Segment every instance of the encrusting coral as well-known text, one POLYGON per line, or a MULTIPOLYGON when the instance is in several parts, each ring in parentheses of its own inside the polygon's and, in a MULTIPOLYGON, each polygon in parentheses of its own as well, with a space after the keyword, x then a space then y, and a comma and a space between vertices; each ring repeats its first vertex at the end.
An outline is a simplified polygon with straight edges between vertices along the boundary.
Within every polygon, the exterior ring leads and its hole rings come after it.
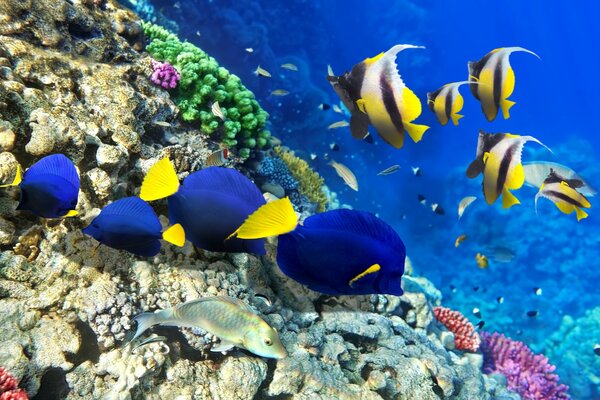
POLYGON ((433 309, 434 317, 450 331, 454 334, 455 349, 473 352, 476 352, 480 345, 480 338, 470 321, 459 312, 444 307, 438 306, 433 309))
POLYGON ((150 42, 145 49, 156 59, 167 61, 180 73, 181 79, 174 95, 181 112, 181 119, 190 122, 200 122, 200 128, 203 133, 213 136, 229 148, 237 148, 239 157, 246 158, 250 156, 251 149, 270 147, 270 132, 264 129, 268 116, 255 99, 254 94, 245 88, 238 77, 219 65, 216 60, 189 42, 181 42, 178 38, 161 27, 150 23, 143 23, 144 31, 150 42), (222 121, 210 111, 214 102, 218 102, 225 119, 222 121))

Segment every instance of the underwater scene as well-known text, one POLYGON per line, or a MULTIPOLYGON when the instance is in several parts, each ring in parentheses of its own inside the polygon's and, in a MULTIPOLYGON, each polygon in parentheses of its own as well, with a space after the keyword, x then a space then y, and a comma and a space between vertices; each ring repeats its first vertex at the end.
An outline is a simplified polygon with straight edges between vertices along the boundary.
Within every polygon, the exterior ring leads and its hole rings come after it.
POLYGON ((595 120, 598 104, 598 3, 586 1, 567 6, 543 1, 344 0, 0 0, 0 400, 47 399, 246 399, 549 400, 600 400, 600 216, 595 194, 600 186, 600 141, 595 120))

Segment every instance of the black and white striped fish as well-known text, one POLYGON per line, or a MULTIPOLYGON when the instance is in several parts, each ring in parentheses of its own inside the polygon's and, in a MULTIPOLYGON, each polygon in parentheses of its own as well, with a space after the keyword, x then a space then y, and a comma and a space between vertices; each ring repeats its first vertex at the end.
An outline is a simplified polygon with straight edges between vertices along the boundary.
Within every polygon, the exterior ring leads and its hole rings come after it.
POLYGON ((540 141, 531 136, 522 136, 506 133, 491 134, 480 130, 477 147, 476 158, 469 166, 466 173, 469 178, 474 178, 483 172, 483 191, 486 202, 491 205, 502 195, 503 208, 508 208, 521 202, 509 191, 518 189, 523 186, 525 178, 521 159, 521 155, 524 144, 529 141, 533 141, 545 147, 540 141))
POLYGON ((551 169, 550 173, 541 186, 535 198, 536 214, 537 212, 537 202, 540 196, 546 198, 553 202, 559 210, 565 214, 570 214, 575 212, 578 221, 587 217, 588 215, 582 208, 590 208, 591 204, 585 196, 575 189, 583 185, 581 180, 575 179, 567 179, 551 169))
POLYGON ((537 54, 521 47, 507 47, 493 50, 478 61, 468 63, 469 77, 469 81, 479 83, 470 85, 472 95, 481 102, 482 109, 488 121, 493 121, 496 117, 499 109, 502 109, 503 117, 506 119, 510 118, 509 109, 516 103, 507 99, 513 92, 515 84, 515 76, 509 62, 509 55, 513 52, 519 51, 529 53, 539 58, 537 54))
POLYGON ((368 134, 368 124, 373 125, 383 140, 396 148, 401 148, 404 143, 404 131, 416 142, 420 141, 424 133, 430 127, 411 123, 421 114, 422 107, 419 99, 404 83, 399 75, 395 61, 397 53, 408 48, 423 48, 422 46, 406 45, 396 45, 386 52, 372 58, 368 58, 353 67, 351 72, 340 76, 329 76, 328 78, 334 89, 351 114, 350 129, 353 137, 363 139, 368 134))
POLYGON ((469 84, 469 81, 447 83, 436 91, 427 93, 428 103, 428 107, 435 113, 438 120, 442 125, 446 125, 449 121, 451 119, 454 125, 458 125, 458 120, 464 116, 457 113, 462 110, 464 103, 463 97, 459 92, 459 87, 464 84, 469 84))

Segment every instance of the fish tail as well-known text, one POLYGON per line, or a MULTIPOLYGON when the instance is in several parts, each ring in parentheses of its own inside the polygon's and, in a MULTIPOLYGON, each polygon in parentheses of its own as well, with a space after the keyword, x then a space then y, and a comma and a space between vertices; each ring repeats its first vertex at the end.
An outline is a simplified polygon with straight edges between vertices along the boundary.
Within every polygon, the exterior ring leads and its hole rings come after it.
POLYGON ((19 164, 17 164, 17 166, 14 179, 12 183, 3 185, 0 185, 0 187, 18 186, 21 183, 22 179, 22 172, 21 168, 19 164))
POLYGON ((419 142, 422 138, 424 133, 429 129, 429 126, 423 125, 414 124, 405 122, 404 125, 406 130, 411 138, 415 143, 419 142))
POLYGON ((577 220, 580 221, 580 220, 588 217, 588 213, 587 213, 580 208, 578 207, 575 208, 576 212, 577 220))
POLYGON ((184 245, 186 239, 184 230, 181 224, 174 224, 162 233, 162 238, 166 241, 180 247, 184 245))
POLYGON ((505 189, 504 188, 502 202, 503 208, 509 208, 513 206, 513 205, 520 204, 520 202, 509 190, 505 189))
POLYGON ((451 115, 452 121, 455 126, 459 125, 458 124, 459 119, 463 118, 463 115, 456 113, 451 115))
POLYGON ((179 188, 179 181, 176 173, 171 161, 167 158, 163 158, 153 165, 149 170, 143 181, 140 193, 140 199, 147 201, 152 201, 168 197, 176 193, 179 188))
POLYGON ((503 99, 502 101, 501 99, 501 106, 503 114, 504 119, 509 119, 510 117, 509 109, 516 104, 516 103, 507 99, 503 99))
POLYGON ((242 239, 257 239, 281 235, 293 231, 298 224, 298 218, 288 197, 268 203, 262 206, 249 216, 243 224, 234 232, 225 240, 235 237, 242 239))
POLYGON ((163 319, 162 312, 145 312, 138 315, 133 318, 137 323, 137 328, 134 336, 130 339, 130 343, 132 342, 141 335, 148 329, 153 326, 161 323, 163 319))

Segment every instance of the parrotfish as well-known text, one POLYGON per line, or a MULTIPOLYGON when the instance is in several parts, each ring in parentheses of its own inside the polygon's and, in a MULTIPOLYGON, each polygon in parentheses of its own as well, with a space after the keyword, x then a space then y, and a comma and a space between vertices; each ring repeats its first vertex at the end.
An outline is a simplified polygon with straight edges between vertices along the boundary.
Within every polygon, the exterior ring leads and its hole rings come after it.
POLYGON ((428 103, 430 110, 434 112, 440 124, 445 125, 451 120, 455 126, 458 125, 458 120, 464 116, 457 113, 462 110, 464 103, 464 99, 459 91, 459 87, 464 84, 469 84, 469 81, 462 81, 460 82, 455 82, 444 85, 439 89, 433 92, 427 93, 428 103))
POLYGON ((351 112, 350 128, 353 138, 364 139, 368 132, 368 125, 372 124, 384 141, 396 148, 401 148, 404 143, 404 131, 416 142, 420 141, 428 126, 414 124, 413 121, 421 114, 422 108, 419 98, 406 86, 399 75, 395 61, 397 54, 405 49, 414 48, 423 48, 422 46, 406 45, 395 45, 391 49, 372 58, 368 58, 353 67, 351 72, 338 76, 328 76, 328 79, 345 106, 351 112))
POLYGON ((163 232, 160 222, 152 207, 144 201, 137 197, 127 197, 116 201, 103 208, 99 215, 93 220, 89 226, 83 229, 83 233, 91 236, 103 244, 113 248, 125 250, 140 256, 154 256, 161 250, 160 238, 179 246, 183 246, 185 241, 185 234, 180 224, 175 224, 163 232))
POLYGON ((79 177, 75 167, 71 160, 62 154, 55 154, 44 157, 34 164, 27 170, 22 178, 20 168, 16 171, 14 180, 11 184, 2 186, 20 186, 20 200, 17 210, 25 210, 30 211, 40 217, 49 218, 69 217, 77 215, 76 206, 77 206, 80 183, 79 177))
POLYGON ((521 202, 509 191, 521 188, 525 180, 523 167, 521 163, 521 155, 524 144, 529 141, 533 141, 545 147, 540 141, 531 136, 522 136, 506 133, 491 134, 480 130, 477 147, 476 158, 469 166, 466 173, 469 178, 474 178, 483 172, 483 191, 486 202, 491 205, 502 195, 503 208, 508 208, 521 202))
POLYGON ((553 202, 558 209, 565 214, 570 214, 575 212, 578 222, 582 219, 587 218, 588 214, 582 208, 591 208, 591 204, 587 198, 577 190, 583 183, 577 179, 568 179, 560 175, 551 169, 549 175, 544 181, 535 197, 536 213, 537 211, 537 202, 540 197, 546 198, 553 202))
POLYGON ((313 290, 332 295, 387 294, 402 295, 401 280, 404 269, 406 253, 404 244, 396 232, 382 220, 367 212, 343 209, 334 210, 310 216, 301 225, 288 197, 264 205, 251 215, 231 236, 246 239, 260 238, 278 235, 277 262, 283 273, 313 290))
POLYGON ((188 239, 196 246, 209 251, 228 252, 244 252, 262 255, 265 251, 263 240, 243 240, 237 239, 225 241, 229 234, 239 226, 253 212, 266 202, 255 184, 235 169, 219 167, 209 167, 191 174, 180 185, 173 166, 168 158, 163 158, 151 167, 142 184, 140 196, 143 200, 150 201, 167 198, 171 224, 181 224, 188 239))
POLYGON ((510 118, 509 109, 516 103, 507 99, 513 92, 515 85, 515 75, 509 63, 509 57, 511 53, 518 51, 529 53, 539 58, 537 54, 521 47, 508 47, 493 50, 478 61, 468 63, 469 77, 469 81, 475 82, 471 86, 471 91, 474 97, 481 102, 482 109, 488 121, 493 121, 496 117, 499 109, 502 109, 504 119, 510 118))
POLYGON ((155 325, 160 325, 184 327, 198 327, 220 338, 220 343, 210 350, 217 352, 224 352, 235 346, 245 349, 257 355, 270 358, 281 359, 287 356, 286 350, 279 338, 277 331, 270 326, 245 303, 236 298, 228 297, 205 297, 180 304, 175 307, 152 313, 148 312, 137 315, 134 319, 137 323, 137 329, 132 341, 138 337, 145 331, 155 325))

